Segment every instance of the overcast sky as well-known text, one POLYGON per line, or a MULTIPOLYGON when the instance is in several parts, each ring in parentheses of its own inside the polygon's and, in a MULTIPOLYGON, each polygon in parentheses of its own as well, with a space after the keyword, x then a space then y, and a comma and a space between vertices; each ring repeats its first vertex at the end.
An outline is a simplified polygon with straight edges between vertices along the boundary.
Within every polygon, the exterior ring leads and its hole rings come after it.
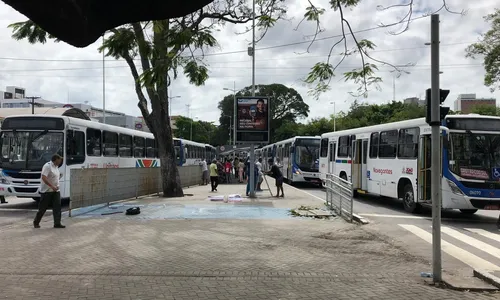
MULTIPOLYGON (((87 101, 95 106, 102 107, 102 55, 97 52, 100 41, 82 50, 63 43, 56 44, 51 42, 44 45, 31 45, 26 42, 18 42, 11 39, 11 31, 6 27, 11 23, 25 20, 25 17, 0 1, 0 90, 9 85, 25 87, 29 96, 41 96, 45 99, 62 102, 79 103, 87 101)), ((314 31, 314 24, 303 24, 298 30, 294 30, 304 13, 307 1, 286 0, 289 5, 288 21, 283 21, 273 28, 257 46, 256 61, 256 84, 280 83, 296 89, 310 106, 310 118, 326 116, 334 112, 332 102, 336 102, 336 111, 347 110, 354 99, 348 92, 356 90, 356 85, 344 82, 340 72, 331 84, 331 90, 316 100, 307 95, 308 87, 302 82, 314 63, 325 60, 329 49, 337 39, 333 38, 316 42, 305 55, 308 43, 296 44, 307 40, 314 31)), ((206 60, 210 65, 210 78, 203 87, 190 86, 185 78, 179 78, 171 86, 171 96, 181 96, 173 100, 172 115, 188 115, 186 104, 191 104, 191 116, 207 121, 218 121, 219 115, 217 104, 223 97, 232 93, 222 88, 233 88, 234 81, 238 90, 252 84, 251 60, 246 51, 252 35, 236 35, 242 28, 228 26, 215 35, 222 47, 210 50, 206 60)), ((452 90, 445 104, 452 106, 457 95, 463 93, 476 93, 478 97, 500 97, 500 92, 492 93, 483 85, 484 70, 480 60, 465 59, 464 47, 478 39, 479 35, 490 28, 483 20, 483 16, 493 11, 496 0, 448 0, 450 8, 457 11, 468 9, 467 16, 441 13, 441 72, 441 87, 452 90)), ((430 47, 423 45, 430 40, 430 17, 413 21, 408 32, 397 36, 389 35, 389 29, 381 28, 357 34, 358 39, 368 38, 378 46, 372 54, 375 58, 399 65, 414 63, 414 67, 405 69, 411 73, 395 79, 395 92, 397 101, 409 97, 424 97, 424 90, 430 87, 430 47)), ((131 75, 125 62, 108 59, 106 63, 106 108, 134 115, 140 116, 131 75)), ((344 12, 354 31, 375 28, 382 22, 387 24, 395 21, 407 11, 400 10, 377 12, 376 5, 396 4, 398 0, 363 1, 360 6, 344 12)), ((358 101, 381 104, 393 99, 393 74, 388 67, 380 67, 379 75, 384 79, 380 91, 373 90, 367 98, 358 101)), ((328 13, 322 18, 325 30, 319 38, 339 35, 340 31, 339 14, 327 8, 328 13)), ((433 0, 417 0, 414 17, 421 16, 423 11, 437 8, 441 1, 433 0)), ((343 72, 360 65, 360 57, 353 57, 342 64, 338 71, 343 72)), ((314 1, 326 8, 327 1, 314 1)), ((334 53, 340 53, 343 48, 338 48, 334 53)))

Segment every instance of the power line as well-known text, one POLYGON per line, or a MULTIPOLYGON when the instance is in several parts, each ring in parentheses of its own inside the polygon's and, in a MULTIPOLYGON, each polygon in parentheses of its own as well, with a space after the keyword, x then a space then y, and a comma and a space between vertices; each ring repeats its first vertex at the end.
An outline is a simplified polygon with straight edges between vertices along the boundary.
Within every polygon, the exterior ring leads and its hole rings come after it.
MULTIPOLYGON (((50 62, 89 62, 93 61, 98 62, 102 62, 102 59, 47 59, 25 58, 18 58, 0 57, 0 60, 25 61, 50 62)), ((277 45, 258 48, 254 50, 259 51, 281 48, 304 44, 310 44, 313 40, 307 40, 309 41, 304 41, 288 43, 277 45)), ((226 52, 213 53, 209 53, 202 55, 195 55, 195 57, 204 57, 237 54, 243 53, 247 53, 247 49, 243 50, 239 50, 226 52)), ((385 27, 378 26, 354 31, 353 30, 353 34, 363 33, 385 28, 385 27)), ((330 36, 321 38, 316 38, 313 42, 318 42, 336 38, 340 38, 344 36, 343 34, 338 34, 330 36)), ((427 16, 421 16, 419 17, 413 18, 409 21, 413 21, 429 17, 427 16)), ((455 43, 450 45, 467 44, 462 42, 460 43, 455 43)), ((374 50, 370 52, 380 52, 385 50, 374 50)), ((413 48, 413 49, 422 48, 428 48, 423 46, 422 46, 413 48)), ((353 35, 350 33, 346 34, 346 36, 353 35)), ((396 50, 388 50, 391 51, 398 51, 396 50)), ((141 59, 134 59, 138 61, 141 59)), ((116 60, 109 60, 112 61, 118 61, 116 60)))
MULTIPOLYGON (((101 80, 102 75, 47 75, 21 74, 9 74, 9 76, 19 77, 23 77, 44 78, 93 78, 101 80)), ((441 69, 453 69, 476 68, 483 67, 483 64, 459 64, 453 65, 441 66, 441 69)), ((293 77, 293 76, 305 78, 308 74, 307 73, 301 74, 295 74, 291 73, 285 74, 275 74, 266 72, 268 73, 257 73, 263 76, 284 77, 293 77)), ((209 74, 210 78, 248 78, 252 75, 221 75, 209 74)), ((409 67, 405 71, 412 72, 426 71, 430 70, 430 66, 414 67, 409 67)), ((106 78, 127 78, 132 79, 132 77, 128 75, 106 75, 106 78)), ((381 69, 376 72, 390 73, 394 70, 390 69, 385 70, 381 69)), ((344 66, 337 69, 351 69, 359 67, 359 66, 348 67, 344 66)), ((235 67, 232 69, 239 70, 248 69, 251 67, 235 67)), ((277 67, 271 70, 280 70, 284 68, 277 67)), ((305 69, 306 67, 302 68, 305 69)))
MULTIPOLYGON (((20 69, 4 70, 0 70, 0 73, 13 72, 38 72, 61 71, 68 71, 91 70, 102 70, 102 66, 100 67, 64 68, 42 69, 20 69)), ((279 70, 283 70, 287 69, 291 70, 296 69, 311 69, 311 66, 298 66, 288 67, 284 66, 276 67, 263 66, 259 66, 258 69, 279 70)), ((452 67, 473 67, 482 66, 484 65, 479 63, 477 64, 445 64, 439 65, 443 68, 452 67)), ((210 69, 248 69, 252 67, 246 66, 210 66, 210 69)), ((422 65, 417 65, 412 66, 402 65, 395 65, 399 68, 410 69, 419 69, 423 67, 426 69, 430 69, 430 65, 422 65)), ((342 65, 337 69, 353 69, 359 67, 359 65, 342 65)), ((107 69, 114 68, 114 69, 121 68, 121 69, 128 68, 128 66, 108 66, 107 69)))

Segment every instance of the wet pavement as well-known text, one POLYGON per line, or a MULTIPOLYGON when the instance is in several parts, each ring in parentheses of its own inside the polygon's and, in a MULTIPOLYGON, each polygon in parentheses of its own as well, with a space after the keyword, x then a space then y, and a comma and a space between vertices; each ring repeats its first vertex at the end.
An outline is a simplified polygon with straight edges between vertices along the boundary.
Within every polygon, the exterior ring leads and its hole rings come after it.
POLYGON ((172 204, 152 203, 150 204, 118 204, 76 212, 77 213, 73 215, 77 218, 92 218, 101 217, 117 219, 218 219, 287 219, 291 218, 290 209, 283 208, 267 207, 258 204, 250 205, 227 203, 219 203, 215 204, 211 203, 203 204, 172 204), (141 213, 138 215, 125 215, 125 211, 132 207, 140 207, 141 213))

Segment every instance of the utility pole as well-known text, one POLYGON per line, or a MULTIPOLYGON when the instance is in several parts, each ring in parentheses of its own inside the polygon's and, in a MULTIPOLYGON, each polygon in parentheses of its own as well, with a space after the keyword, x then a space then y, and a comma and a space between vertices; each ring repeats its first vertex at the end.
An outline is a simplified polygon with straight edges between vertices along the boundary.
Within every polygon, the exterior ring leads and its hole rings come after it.
POLYGON ((334 127, 334 133, 336 130, 336 105, 334 101, 329 103, 332 104, 333 104, 334 111, 333 115, 334 127))
MULTIPOLYGON (((103 68, 103 74, 102 72, 103 80, 102 85, 103 93, 102 98, 103 96, 103 123, 106 124, 106 102, 105 91, 106 87, 105 82, 105 51, 103 50, 102 64, 103 68)), ((105 39, 105 34, 103 34, 102 39, 102 44, 104 47, 105 39)))
POLYGON ((433 281, 436 283, 442 281, 441 239, 441 152, 440 123, 441 119, 440 114, 440 82, 439 77, 440 72, 439 45, 440 41, 439 32, 439 15, 434 13, 431 17, 431 149, 431 190, 432 212, 432 231, 433 265, 433 281))
MULTIPOLYGON (((252 96, 255 97, 255 41, 255 17, 256 19, 255 10, 255 1, 257 0, 252 0, 253 9, 252 32, 252 89, 252 96)), ((255 145, 251 143, 250 148, 250 175, 249 182, 250 186, 249 197, 254 198, 256 197, 255 192, 255 181, 256 179, 254 175, 255 165, 255 145)))
POLYGON ((234 80, 233 85, 233 146, 236 146, 236 131, 237 113, 236 94, 236 83, 234 80))
POLYGON ((33 96, 31 97, 27 97, 25 98, 32 100, 28 103, 31 105, 32 110, 32 114, 35 114, 35 109, 34 109, 36 104, 37 104, 39 103, 35 103, 35 100, 40 98, 42 97, 37 96, 33 96))

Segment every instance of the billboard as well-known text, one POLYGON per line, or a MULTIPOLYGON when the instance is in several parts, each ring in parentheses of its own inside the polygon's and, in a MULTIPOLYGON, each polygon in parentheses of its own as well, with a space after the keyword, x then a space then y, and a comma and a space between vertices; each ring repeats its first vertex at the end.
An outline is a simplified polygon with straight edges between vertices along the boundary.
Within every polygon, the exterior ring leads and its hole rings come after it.
POLYGON ((269 139, 270 111, 269 113, 270 103, 268 97, 257 96, 259 97, 236 97, 236 143, 268 143, 269 139))

